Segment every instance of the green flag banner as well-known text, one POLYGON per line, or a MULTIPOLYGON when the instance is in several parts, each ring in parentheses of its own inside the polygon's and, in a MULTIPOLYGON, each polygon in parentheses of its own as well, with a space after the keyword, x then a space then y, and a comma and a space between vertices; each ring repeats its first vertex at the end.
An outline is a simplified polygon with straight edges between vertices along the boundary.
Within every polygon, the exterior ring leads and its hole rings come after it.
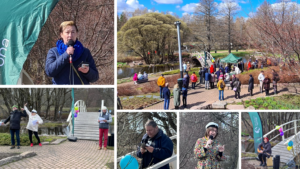
POLYGON ((74 90, 72 87, 72 103, 71 107, 72 115, 72 133, 74 137, 74 90))
POLYGON ((253 127, 253 131, 254 145, 255 153, 257 153, 257 150, 258 146, 262 141, 263 133, 261 121, 259 114, 256 112, 249 112, 249 114, 253 127))
POLYGON ((40 31, 42 27, 45 23, 48 17, 52 10, 55 6, 59 0, 1 0, 0 11, 1 11, 0 20, 0 84, 14 85, 17 84, 18 79, 20 75, 24 63, 29 53, 36 41, 38 37, 40 31))

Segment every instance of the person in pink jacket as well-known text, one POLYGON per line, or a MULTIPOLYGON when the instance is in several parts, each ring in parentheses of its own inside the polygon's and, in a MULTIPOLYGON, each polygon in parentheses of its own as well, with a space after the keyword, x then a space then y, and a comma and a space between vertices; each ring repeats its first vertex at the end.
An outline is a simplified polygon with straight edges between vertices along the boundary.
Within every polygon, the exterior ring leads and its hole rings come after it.
POLYGON ((196 75, 194 71, 190 78, 192 83, 192 89, 195 89, 195 85, 197 81, 198 80, 196 75))

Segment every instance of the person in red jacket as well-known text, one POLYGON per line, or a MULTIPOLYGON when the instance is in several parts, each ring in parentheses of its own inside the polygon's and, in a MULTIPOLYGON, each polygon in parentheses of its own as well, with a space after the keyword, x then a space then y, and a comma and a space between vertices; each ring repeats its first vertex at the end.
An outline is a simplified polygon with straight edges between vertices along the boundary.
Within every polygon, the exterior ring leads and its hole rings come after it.
POLYGON ((210 68, 210 73, 214 73, 214 68, 212 64, 210 68))
POLYGON ((248 65, 248 72, 251 68, 251 62, 249 60, 248 65))
POLYGON ((191 76, 192 85, 192 89, 195 89, 195 85, 197 81, 197 77, 194 71, 193 74, 191 76))

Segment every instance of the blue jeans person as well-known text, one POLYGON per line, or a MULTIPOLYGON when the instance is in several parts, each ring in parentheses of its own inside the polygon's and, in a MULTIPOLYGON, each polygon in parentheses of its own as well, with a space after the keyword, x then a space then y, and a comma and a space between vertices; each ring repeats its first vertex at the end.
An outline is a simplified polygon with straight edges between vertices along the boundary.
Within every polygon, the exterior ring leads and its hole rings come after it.
POLYGON ((163 87, 162 86, 158 86, 160 87, 160 98, 163 98, 163 87))
POLYGON ((220 100, 224 100, 224 90, 219 90, 219 100, 220 100), (222 99, 221 99, 221 95, 222 95, 222 99))
POLYGON ((170 99, 165 99, 164 102, 164 110, 168 110, 169 108, 170 99))
POLYGON ((16 133, 17 145, 18 146, 20 146, 20 142, 19 131, 21 130, 14 130, 16 129, 12 130, 11 128, 10 132, 11 136, 11 142, 13 147, 15 144, 14 133, 16 133))

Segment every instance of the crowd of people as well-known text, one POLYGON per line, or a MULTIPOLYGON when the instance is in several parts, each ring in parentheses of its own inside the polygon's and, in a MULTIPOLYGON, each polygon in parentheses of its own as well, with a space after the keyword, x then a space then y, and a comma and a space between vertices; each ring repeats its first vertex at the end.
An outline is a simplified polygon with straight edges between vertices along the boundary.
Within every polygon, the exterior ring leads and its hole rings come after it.
MULTIPOLYGON (((179 109, 180 105, 180 95, 182 98, 183 108, 187 108, 187 98, 189 86, 191 81, 191 89, 196 89, 196 85, 201 86, 203 83, 206 90, 214 89, 216 84, 217 90, 219 90, 219 101, 223 101, 225 99, 224 92, 225 87, 231 88, 235 93, 235 99, 241 99, 241 82, 237 75, 245 71, 244 66, 244 62, 242 61, 234 65, 227 64, 224 69, 223 65, 219 65, 218 60, 216 65, 215 61, 208 69, 208 67, 200 68, 199 73, 199 81, 195 72, 189 75, 186 67, 184 67, 184 74, 182 82, 182 87, 180 90, 180 84, 178 83, 174 85, 173 91, 174 103, 175 109, 179 109)), ((164 109, 168 111, 169 107, 171 94, 169 87, 170 87, 166 81, 163 74, 157 79, 157 84, 160 89, 160 98, 164 100, 164 109)), ((264 75, 263 69, 257 78, 260 84, 260 92, 265 91, 267 97, 269 95, 271 79, 268 75, 264 75)), ((273 75, 272 80, 275 95, 277 93, 277 83, 280 79, 278 73, 274 70, 272 70, 273 75)), ((254 82, 254 77, 250 73, 248 83, 248 91, 250 96, 253 96, 254 82)), ((246 70, 254 69, 258 68, 258 62, 256 58, 252 63, 252 59, 250 58, 247 64, 246 70)))
POLYGON ((135 73, 133 78, 134 84, 138 84, 138 81, 148 81, 148 74, 144 71, 143 75, 140 71, 137 75, 137 73, 135 73))

